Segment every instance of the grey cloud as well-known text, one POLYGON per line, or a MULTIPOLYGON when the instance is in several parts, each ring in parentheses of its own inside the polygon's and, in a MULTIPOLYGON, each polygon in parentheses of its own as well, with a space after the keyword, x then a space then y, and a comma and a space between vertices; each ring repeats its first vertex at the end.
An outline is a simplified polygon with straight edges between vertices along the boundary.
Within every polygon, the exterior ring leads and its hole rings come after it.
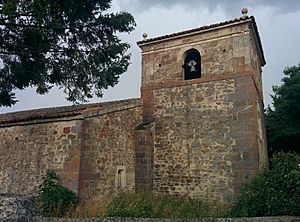
POLYGON ((298 0, 241 0, 226 0, 228 1, 220 0, 185 0, 187 1, 179 0, 140 0, 137 1, 139 5, 141 10, 145 10, 153 6, 162 6, 167 8, 177 4, 181 5, 188 8, 193 8, 201 6, 205 6, 209 8, 209 10, 214 11, 218 7, 224 8, 227 12, 232 13, 232 9, 246 7, 271 7, 277 9, 279 13, 287 13, 296 11, 300 9, 300 1, 298 0))

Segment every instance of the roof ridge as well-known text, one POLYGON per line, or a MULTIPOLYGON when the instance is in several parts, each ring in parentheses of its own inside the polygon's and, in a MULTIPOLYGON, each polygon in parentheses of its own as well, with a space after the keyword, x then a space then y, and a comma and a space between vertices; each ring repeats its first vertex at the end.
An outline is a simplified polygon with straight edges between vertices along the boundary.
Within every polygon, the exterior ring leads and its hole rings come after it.
POLYGON ((83 104, 64 106, 51 107, 45 108, 26 110, 21 111, 11 112, 0 114, 0 124, 5 124, 19 122, 32 120, 37 119, 46 119, 66 117, 81 115, 85 111, 90 110, 94 110, 98 108, 104 108, 128 103, 140 100, 140 98, 129 98, 131 99, 126 99, 110 101, 100 102, 97 103, 83 104))
POLYGON ((185 34, 187 34, 199 31, 206 30, 213 28, 218 27, 236 22, 249 20, 253 20, 253 18, 255 22, 254 16, 243 16, 239 18, 236 18, 220 22, 211 24, 212 25, 205 25, 195 28, 178 32, 176 32, 169 34, 164 35, 151 38, 142 40, 137 42, 138 45, 146 44, 152 42, 152 41, 161 40, 168 38, 175 37, 185 34))

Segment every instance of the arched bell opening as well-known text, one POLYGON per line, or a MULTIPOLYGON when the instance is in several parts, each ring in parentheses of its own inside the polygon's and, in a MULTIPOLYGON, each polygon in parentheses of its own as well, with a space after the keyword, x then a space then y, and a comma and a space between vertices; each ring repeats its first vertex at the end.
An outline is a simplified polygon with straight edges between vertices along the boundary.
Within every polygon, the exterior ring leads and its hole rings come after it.
POLYGON ((202 77, 201 76, 201 58, 200 53, 198 50, 194 49, 190 49, 185 52, 185 57, 183 66, 182 66, 184 70, 184 79, 187 80, 198 78, 202 77))

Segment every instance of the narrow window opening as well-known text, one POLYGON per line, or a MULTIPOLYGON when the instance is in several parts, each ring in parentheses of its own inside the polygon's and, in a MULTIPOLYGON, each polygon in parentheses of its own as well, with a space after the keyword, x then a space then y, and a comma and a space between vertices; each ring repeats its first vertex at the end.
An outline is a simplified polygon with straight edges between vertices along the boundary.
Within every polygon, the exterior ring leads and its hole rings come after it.
POLYGON ((122 189, 126 187, 126 170, 125 166, 118 166, 117 169, 115 179, 115 187, 118 189, 122 189))

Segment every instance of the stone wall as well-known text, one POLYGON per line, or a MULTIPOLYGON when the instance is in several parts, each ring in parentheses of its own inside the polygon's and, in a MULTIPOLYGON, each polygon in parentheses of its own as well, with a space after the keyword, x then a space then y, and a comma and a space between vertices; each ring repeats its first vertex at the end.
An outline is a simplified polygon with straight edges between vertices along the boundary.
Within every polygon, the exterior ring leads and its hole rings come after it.
POLYGON ((169 39, 162 41, 147 44, 141 46, 142 50, 142 86, 146 86, 162 84, 178 83, 182 82, 184 71, 182 67, 184 60, 185 52, 192 48, 197 49, 201 55, 201 76, 206 78, 220 76, 220 78, 227 74, 241 73, 246 71, 252 73, 254 69, 260 69, 261 65, 253 62, 260 62, 257 57, 257 51, 255 43, 251 41, 253 34, 249 27, 249 23, 243 23, 204 32, 188 36, 185 36, 169 39))
POLYGON ((0 127, 0 193, 30 194, 35 193, 37 189, 42 177, 47 169, 53 169, 58 173, 64 184, 75 192, 78 190, 79 172, 81 141, 81 120, 64 120, 58 119, 57 122, 24 122, 21 124, 9 125, 0 127))
POLYGON ((151 123, 141 124, 136 127, 136 147, 135 154, 136 152, 135 159, 135 184, 137 192, 148 192, 152 191, 153 187, 153 173, 154 164, 153 160, 154 156, 153 155, 154 143, 155 127, 155 123, 151 123))
POLYGON ((263 115, 261 76, 261 67, 264 63, 258 55, 257 40, 251 21, 234 24, 193 34, 185 34, 151 42, 139 43, 142 50, 142 81, 143 119, 144 123, 155 122, 153 141, 153 190, 174 194, 184 194, 192 197, 199 196, 212 197, 225 202, 232 201, 235 195, 239 193, 241 184, 250 179, 262 164, 267 162, 263 115), (201 78, 189 80, 184 80, 184 71, 182 67, 185 57, 185 52, 192 48, 197 49, 201 55, 201 78))
POLYGON ((106 197, 122 190, 133 191, 135 187, 135 128, 141 121, 141 103, 136 108, 124 109, 118 111, 106 113, 99 116, 88 117, 83 121, 84 133, 83 137, 84 139, 82 153, 80 175, 80 198, 87 198, 92 196, 96 198, 106 197))
POLYGON ((232 150, 236 140, 230 134, 230 120, 226 122, 226 118, 233 107, 233 103, 228 98, 230 95, 235 93, 234 83, 233 79, 228 81, 214 82, 155 90, 154 92, 155 104, 155 117, 157 118, 155 130, 155 142, 154 163, 155 168, 154 179, 154 189, 161 192, 190 195, 194 197, 198 195, 216 196, 226 195, 233 196, 232 187, 232 171, 231 166, 232 150))
MULTIPOLYGON (((41 119, 34 119, 30 121, 22 120, 10 123, 0 124, 0 193, 23 194, 36 194, 41 179, 47 169, 53 169, 62 180, 62 184, 78 194, 81 199, 92 197, 97 198, 111 195, 122 190, 131 191, 135 189, 135 127, 141 123, 141 101, 137 99, 133 99, 102 104, 91 105, 88 109, 82 109, 78 112, 73 108, 77 112, 72 112, 69 117, 47 119, 47 116, 40 115, 41 119)), ((46 113, 42 109, 39 113, 46 113)), ((63 106, 62 111, 67 109, 63 106)))
POLYGON ((24 196, 8 195, 0 194, 0 221, 3 222, 30 222, 34 220, 34 217, 39 216, 37 209, 34 206, 33 201, 31 198, 24 196))

